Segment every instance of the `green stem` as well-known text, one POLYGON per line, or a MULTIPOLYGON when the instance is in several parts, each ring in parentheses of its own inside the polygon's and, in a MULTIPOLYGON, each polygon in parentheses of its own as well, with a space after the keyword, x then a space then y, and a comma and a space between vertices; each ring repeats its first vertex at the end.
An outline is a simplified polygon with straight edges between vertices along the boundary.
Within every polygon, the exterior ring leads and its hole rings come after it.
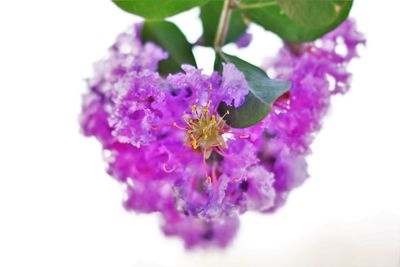
POLYGON ((226 37, 229 25, 230 18, 232 10, 234 6, 234 0, 224 0, 224 5, 222 10, 218 27, 216 35, 214 44, 214 48, 217 53, 221 52, 221 49, 225 42, 226 37))

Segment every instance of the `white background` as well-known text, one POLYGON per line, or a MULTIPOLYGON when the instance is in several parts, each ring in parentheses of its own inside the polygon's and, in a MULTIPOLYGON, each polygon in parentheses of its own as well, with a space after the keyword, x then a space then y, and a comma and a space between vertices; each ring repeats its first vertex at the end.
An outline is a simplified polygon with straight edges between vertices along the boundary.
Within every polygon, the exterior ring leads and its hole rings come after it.
MULTIPOLYGON (((23 1, 1 0, 0 5, 0 266, 97 266, 138 266, 275 266, 315 267, 334 266, 365 267, 372 266, 391 267, 400 266, 400 128, 399 43, 400 5, 397 0, 376 1, 368 0, 356 0, 352 14, 358 21, 359 29, 367 34, 368 47, 362 50, 362 57, 351 65, 354 76, 352 89, 348 95, 336 97, 324 125, 313 146, 313 153, 309 160, 311 178, 291 195, 288 204, 272 217, 250 214, 243 216, 240 232, 232 246, 225 251, 205 251, 185 252, 180 239, 166 239, 158 229, 158 217, 154 215, 136 215, 125 212, 121 206, 122 190, 116 182, 105 174, 100 146, 95 140, 82 137, 79 132, 78 117, 82 95, 85 90, 84 78, 91 75, 91 64, 105 55, 116 35, 138 19, 119 10, 109 1, 92 0, 70 1, 23 1)), ((261 55, 273 55, 280 44, 275 35, 263 33, 259 27, 251 27, 256 37, 251 48, 240 52, 240 56, 257 64, 261 63, 261 55)), ((200 33, 200 24, 193 19, 198 14, 195 10, 173 19, 180 24, 190 40, 194 41, 200 33)), ((196 52, 201 67, 210 70, 212 52, 199 48, 196 52)))

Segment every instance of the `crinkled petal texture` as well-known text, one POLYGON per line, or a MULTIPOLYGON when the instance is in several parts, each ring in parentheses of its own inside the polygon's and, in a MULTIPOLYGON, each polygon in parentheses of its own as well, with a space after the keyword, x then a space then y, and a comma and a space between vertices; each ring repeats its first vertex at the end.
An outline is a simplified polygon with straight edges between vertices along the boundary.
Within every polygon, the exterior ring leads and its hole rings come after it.
POLYGON ((331 95, 347 92, 350 75, 345 68, 348 62, 356 56, 356 46, 365 41, 354 29, 352 22, 346 21, 342 26, 319 41, 319 45, 309 44, 302 56, 293 55, 286 47, 282 48, 277 58, 267 67, 275 70, 277 78, 291 80, 293 85, 289 93, 283 96, 274 104, 272 112, 259 124, 246 129, 231 129, 216 111, 221 101, 238 106, 242 104, 249 89, 243 74, 233 64, 224 64, 222 74, 205 75, 193 66, 183 65, 181 73, 171 74, 165 78, 156 73, 158 62, 168 57, 168 53, 151 43, 143 44, 140 39, 140 24, 119 36, 116 43, 111 47, 109 57, 95 65, 96 76, 88 81, 89 91, 84 97, 81 118, 83 134, 97 138, 103 146, 110 175, 126 186, 126 196, 124 203, 126 209, 144 213, 159 212, 163 218, 162 229, 166 235, 182 237, 187 248, 215 246, 224 247, 233 239, 239 226, 239 215, 247 211, 270 212, 275 210, 285 202, 289 192, 307 179, 307 165, 305 160, 314 133, 320 129, 322 119, 327 110, 331 95), (339 46, 345 49, 346 53, 338 53, 339 46))

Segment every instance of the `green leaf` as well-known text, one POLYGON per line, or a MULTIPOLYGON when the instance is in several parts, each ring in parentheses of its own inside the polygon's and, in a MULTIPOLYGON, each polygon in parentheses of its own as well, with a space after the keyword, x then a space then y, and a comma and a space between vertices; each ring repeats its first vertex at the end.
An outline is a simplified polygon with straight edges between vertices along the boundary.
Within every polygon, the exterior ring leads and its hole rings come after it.
POLYGON ((144 17, 148 19, 160 19, 171 16, 190 9, 196 6, 200 6, 204 4, 210 0, 112 0, 116 5, 125 11, 137 15, 144 17))
POLYGON ((225 118, 225 119, 229 125, 235 128, 244 128, 249 127, 258 123, 268 115, 272 108, 272 105, 278 97, 288 91, 291 85, 288 81, 271 80, 263 70, 237 57, 222 53, 221 56, 223 61, 233 63, 244 75, 247 81, 249 88, 249 94, 246 96, 244 104, 237 108, 233 106, 229 106, 223 102, 220 105, 218 110, 221 115, 225 114, 228 109, 229 113, 225 118))
POLYGON ((196 62, 192 50, 192 45, 189 43, 184 35, 176 25, 171 22, 165 21, 145 21, 142 30, 142 41, 145 42, 150 41, 158 45, 162 48, 169 53, 169 57, 159 63, 159 69, 160 74, 165 75, 171 73, 175 73, 181 71, 181 64, 188 64, 196 66, 196 62))
MULTIPOLYGON (((318 20, 318 18, 309 19, 306 23, 304 17, 302 24, 288 17, 275 0, 242 0, 239 5, 239 9, 252 21, 260 25, 266 29, 277 34, 286 41, 291 42, 305 42, 314 40, 329 32, 341 24, 347 17, 352 6, 353 0, 323 0, 326 1, 334 2, 335 12, 335 17, 330 23, 331 17, 321 22, 324 26, 316 27, 314 24, 312 27, 306 26, 314 20, 318 20)), ((306 0, 289 0, 292 1, 308 1, 306 0)), ((315 3, 316 1, 309 0, 309 2, 315 3)), ((315 14, 316 10, 311 12, 315 14)), ((301 21, 300 17, 296 19, 301 21)), ((277 0, 281 2, 285 0, 277 0)))
MULTIPOLYGON (((203 28, 203 33, 202 38, 205 46, 213 46, 215 37, 217 30, 223 6, 224 0, 212 0, 201 7, 200 16, 203 28)), ((247 27, 243 20, 242 16, 239 10, 234 9, 231 14, 229 25, 226 37, 225 44, 231 42, 235 41, 241 37, 246 31, 247 27)))
POLYGON ((277 0, 278 4, 289 18, 296 22, 308 27, 315 28, 319 28, 327 26, 335 21, 338 14, 335 9, 335 0, 324 0, 320 1, 310 0, 277 0))

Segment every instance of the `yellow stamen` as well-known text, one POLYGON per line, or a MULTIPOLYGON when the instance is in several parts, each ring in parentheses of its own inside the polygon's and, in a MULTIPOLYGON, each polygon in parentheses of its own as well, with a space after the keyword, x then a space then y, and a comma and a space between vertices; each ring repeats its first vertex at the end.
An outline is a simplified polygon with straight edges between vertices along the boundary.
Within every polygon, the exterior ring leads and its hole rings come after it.
MULTIPOLYGON (((217 118, 217 114, 211 114, 210 108, 211 104, 210 98, 205 106, 199 106, 193 105, 189 107, 192 111, 192 115, 184 116, 183 119, 186 122, 185 129, 186 134, 184 138, 185 145, 190 146, 195 150, 199 148, 203 151, 208 151, 211 153, 203 153, 207 159, 211 154, 214 148, 223 147, 227 147, 221 136, 224 133, 228 132, 228 127, 223 119, 225 115, 217 118)), ((180 127, 175 124, 174 125, 176 127, 180 127)))

